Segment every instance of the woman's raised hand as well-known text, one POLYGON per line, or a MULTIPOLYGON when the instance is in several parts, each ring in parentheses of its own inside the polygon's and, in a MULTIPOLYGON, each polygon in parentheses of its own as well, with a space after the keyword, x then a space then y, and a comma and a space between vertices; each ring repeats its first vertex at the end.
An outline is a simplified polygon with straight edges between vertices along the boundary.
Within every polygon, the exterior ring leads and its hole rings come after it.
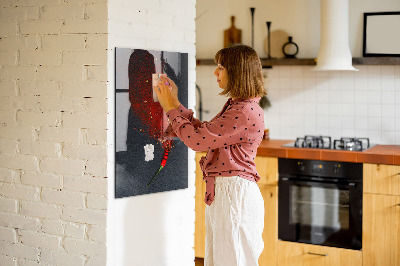
POLYGON ((174 82, 174 81, 167 77, 162 77, 162 80, 163 78, 165 83, 165 81, 169 83, 172 89, 171 90, 171 97, 173 104, 175 108, 175 109, 179 107, 180 103, 178 97, 178 88, 174 82))
POLYGON ((173 102, 173 97, 171 91, 171 85, 168 80, 164 77, 160 77, 157 86, 152 87, 155 91, 157 95, 160 104, 166 113, 167 112, 172 109, 176 109, 173 102))

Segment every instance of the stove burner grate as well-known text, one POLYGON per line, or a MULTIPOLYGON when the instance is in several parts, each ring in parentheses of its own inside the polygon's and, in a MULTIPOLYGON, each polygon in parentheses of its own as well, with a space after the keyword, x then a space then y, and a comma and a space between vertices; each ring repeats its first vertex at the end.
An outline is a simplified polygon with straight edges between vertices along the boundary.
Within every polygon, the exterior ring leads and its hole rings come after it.
POLYGON ((298 137, 294 143, 292 142, 283 146, 302 148, 306 148, 329 149, 340 150, 353 151, 363 151, 371 147, 370 143, 368 138, 356 138, 344 137, 337 139, 332 142, 330 136, 312 135, 305 135, 305 137, 298 137))
POLYGON ((294 145, 295 147, 312 148, 317 148, 330 149, 331 147, 331 137, 325 136, 315 136, 307 135, 303 138, 297 138, 295 143, 294 145))
POLYGON ((362 151, 369 148, 370 146, 369 139, 367 138, 342 138, 339 140, 334 140, 334 143, 333 148, 336 149, 342 150, 357 151, 362 151))

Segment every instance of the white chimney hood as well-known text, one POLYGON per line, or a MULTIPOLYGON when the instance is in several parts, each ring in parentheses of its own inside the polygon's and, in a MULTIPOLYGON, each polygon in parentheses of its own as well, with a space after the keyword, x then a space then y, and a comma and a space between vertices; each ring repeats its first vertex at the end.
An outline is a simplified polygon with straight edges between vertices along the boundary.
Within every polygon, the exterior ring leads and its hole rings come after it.
POLYGON ((317 64, 314 70, 319 71, 343 70, 359 71, 352 66, 352 57, 349 46, 349 22, 348 0, 321 0, 321 31, 320 46, 317 60, 317 64))

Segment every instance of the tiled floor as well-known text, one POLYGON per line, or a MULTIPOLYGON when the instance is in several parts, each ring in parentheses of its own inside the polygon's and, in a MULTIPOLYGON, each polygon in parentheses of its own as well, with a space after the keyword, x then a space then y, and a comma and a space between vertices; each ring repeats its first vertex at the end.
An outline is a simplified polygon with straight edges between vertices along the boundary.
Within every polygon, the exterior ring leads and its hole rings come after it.
POLYGON ((202 258, 195 258, 195 266, 204 266, 204 259, 202 258))

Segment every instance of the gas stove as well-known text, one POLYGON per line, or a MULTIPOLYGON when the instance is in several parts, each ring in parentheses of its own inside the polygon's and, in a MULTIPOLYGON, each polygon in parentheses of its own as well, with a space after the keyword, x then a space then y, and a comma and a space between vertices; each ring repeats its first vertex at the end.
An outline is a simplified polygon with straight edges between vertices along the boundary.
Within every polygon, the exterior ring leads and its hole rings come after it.
POLYGON ((343 137, 332 141, 330 136, 319 136, 305 135, 307 136, 297 138, 295 142, 289 143, 282 146, 288 147, 305 148, 329 149, 351 151, 363 151, 373 146, 371 146, 368 138, 357 138, 343 137))

